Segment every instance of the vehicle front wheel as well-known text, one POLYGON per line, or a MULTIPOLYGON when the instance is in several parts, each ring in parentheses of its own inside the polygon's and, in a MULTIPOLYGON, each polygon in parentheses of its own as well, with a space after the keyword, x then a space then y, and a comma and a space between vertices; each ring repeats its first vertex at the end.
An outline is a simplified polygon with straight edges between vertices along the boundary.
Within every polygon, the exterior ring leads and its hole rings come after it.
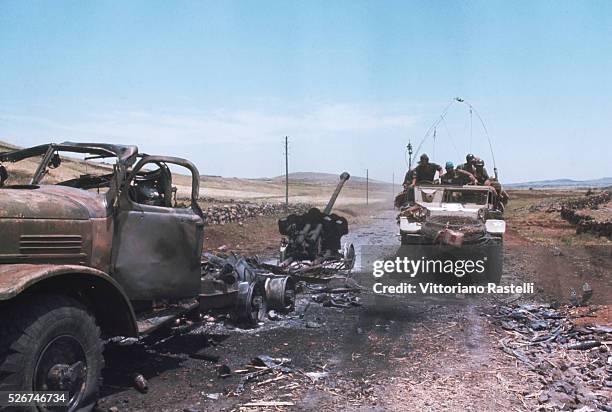
POLYGON ((94 407, 97 397, 104 363, 103 356, 103 346, 98 328, 92 315, 77 301, 68 297, 56 295, 31 295, 27 299, 24 297, 14 304, 1 310, 0 327, 0 391, 57 391, 68 392, 67 406, 45 406, 31 407, 30 411, 89 411, 94 407))

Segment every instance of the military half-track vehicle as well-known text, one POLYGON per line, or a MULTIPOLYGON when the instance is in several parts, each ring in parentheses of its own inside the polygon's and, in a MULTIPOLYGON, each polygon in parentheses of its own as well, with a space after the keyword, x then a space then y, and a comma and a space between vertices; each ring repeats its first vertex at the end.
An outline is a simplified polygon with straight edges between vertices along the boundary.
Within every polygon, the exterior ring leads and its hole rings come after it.
MULTIPOLYGON (((200 300, 213 299, 206 293, 202 293, 201 264, 204 222, 198 201, 200 175, 195 166, 187 160, 171 157, 140 154, 136 146, 68 143, 48 144, 0 153, 0 229, 0 391, 68 391, 67 405, 56 410, 90 410, 96 402, 103 361, 103 340, 113 337, 139 337, 200 306, 200 300), (187 169, 191 177, 180 175, 184 197, 178 201, 170 167, 187 169), (63 181, 59 170, 67 165, 82 167, 98 173, 73 174, 63 181), (91 162, 74 161, 75 155, 91 162)), ((253 302, 258 300, 252 283, 240 283, 239 278, 223 272, 226 293, 236 300, 253 302)))
POLYGON ((506 227, 496 190, 489 186, 452 186, 432 184, 423 184, 408 189, 399 199, 401 204, 398 219, 402 250, 412 252, 412 256, 429 256, 433 254, 457 257, 468 257, 476 255, 483 255, 487 261, 487 281, 498 282, 501 276, 502 268, 503 238, 506 227))

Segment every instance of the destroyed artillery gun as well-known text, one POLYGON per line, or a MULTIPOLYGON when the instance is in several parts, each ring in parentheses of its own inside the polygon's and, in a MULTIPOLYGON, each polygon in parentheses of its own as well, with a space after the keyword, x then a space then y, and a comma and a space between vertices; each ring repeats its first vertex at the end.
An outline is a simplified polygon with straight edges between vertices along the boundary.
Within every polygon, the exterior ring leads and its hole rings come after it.
POLYGON ((279 220, 278 225, 280 234, 285 236, 281 242, 279 263, 281 267, 286 267, 295 262, 309 262, 313 265, 319 265, 327 263, 340 263, 342 268, 350 271, 353 267, 355 262, 355 250, 352 244, 346 244, 341 248, 341 238, 348 233, 348 223, 346 218, 332 213, 332 209, 343 186, 350 177, 349 173, 345 172, 340 175, 337 186, 323 211, 317 208, 312 208, 304 214, 292 214, 279 220))
POLYGON ((317 283, 328 282, 339 270, 351 271, 355 262, 355 250, 352 244, 346 244, 341 250, 341 237, 348 233, 348 223, 346 219, 331 212, 337 198, 344 184, 351 176, 345 172, 340 175, 340 180, 327 205, 323 211, 313 208, 303 214, 292 214, 278 221, 280 234, 287 236, 281 242, 279 265, 262 262, 256 257, 247 258, 232 254, 225 256, 204 253, 202 267, 202 291, 200 295, 200 308, 205 309, 224 309, 231 308, 234 319, 240 322, 252 325, 265 318, 268 310, 272 309, 284 313, 293 312, 295 305, 297 282, 317 283))

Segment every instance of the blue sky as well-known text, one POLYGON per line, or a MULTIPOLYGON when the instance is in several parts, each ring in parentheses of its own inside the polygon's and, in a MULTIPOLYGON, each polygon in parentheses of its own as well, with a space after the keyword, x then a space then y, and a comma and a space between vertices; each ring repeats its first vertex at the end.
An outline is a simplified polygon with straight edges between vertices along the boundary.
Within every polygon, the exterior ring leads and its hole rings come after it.
MULTIPOLYGON (((290 166, 293 171, 349 172, 362 176, 366 167, 372 177, 388 180, 405 172, 404 149, 409 139, 417 144, 451 99, 459 95, 473 104, 485 120, 491 136, 502 181, 510 182, 563 177, 583 179, 611 176, 612 136, 612 2, 519 1, 515 2, 389 1, 239 1, 192 2, 138 1, 0 1, 0 139, 24 146, 62 140, 137 143, 143 152, 192 158, 203 174, 250 177, 280 175, 284 170, 282 136, 290 135, 290 166)), ((469 113, 465 105, 454 105, 437 131, 434 160, 459 162, 469 149, 469 113)), ((482 130, 474 120, 472 151, 482 156, 489 166, 493 163, 482 130)), ((433 158, 433 139, 429 139, 423 149, 433 158)))

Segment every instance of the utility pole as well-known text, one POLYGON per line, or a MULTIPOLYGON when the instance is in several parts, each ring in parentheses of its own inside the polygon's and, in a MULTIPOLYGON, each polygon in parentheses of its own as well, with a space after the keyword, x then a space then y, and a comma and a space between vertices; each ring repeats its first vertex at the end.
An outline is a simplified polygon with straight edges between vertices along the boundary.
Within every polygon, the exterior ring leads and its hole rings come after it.
POLYGON ((288 209, 288 195, 289 191, 288 178, 288 136, 285 136, 285 199, 286 209, 288 209))
POLYGON ((366 205, 369 205, 369 172, 367 168, 366 171, 366 205))
POLYGON ((394 197, 395 195, 395 175, 393 171, 392 176, 392 193, 394 197))
POLYGON ((411 167, 412 161, 412 157, 413 149, 410 140, 409 141, 407 148, 409 156, 409 170, 412 170, 412 165, 411 167))

